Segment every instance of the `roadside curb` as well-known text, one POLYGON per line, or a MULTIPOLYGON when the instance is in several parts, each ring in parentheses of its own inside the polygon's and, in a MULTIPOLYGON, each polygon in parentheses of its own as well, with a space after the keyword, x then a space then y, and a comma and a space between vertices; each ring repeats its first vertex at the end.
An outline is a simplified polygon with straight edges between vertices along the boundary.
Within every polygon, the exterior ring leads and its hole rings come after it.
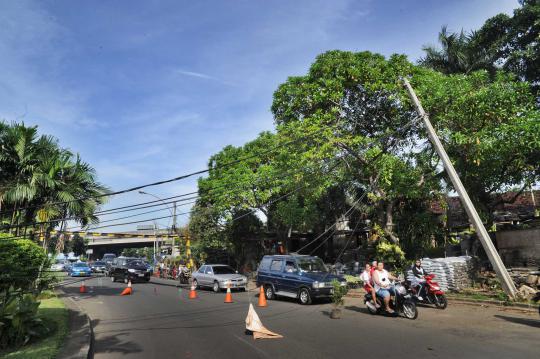
POLYGON ((57 355, 57 359, 89 359, 93 358, 92 350, 93 342, 93 332, 90 319, 86 313, 82 311, 75 301, 72 298, 61 291, 56 291, 60 299, 61 299, 68 309, 69 322, 68 325, 68 333, 65 339, 64 344, 57 355))
MULTIPOLYGON (((484 306, 491 305, 503 308, 518 310, 524 310, 534 312, 538 311, 538 306, 530 304, 516 303, 510 303, 502 301, 492 300, 471 300, 458 298, 450 296, 447 296, 448 301, 460 304, 464 304, 476 306, 484 306)), ((348 294, 344 297, 353 298, 364 298, 364 295, 359 293, 351 293, 353 294, 348 294)))

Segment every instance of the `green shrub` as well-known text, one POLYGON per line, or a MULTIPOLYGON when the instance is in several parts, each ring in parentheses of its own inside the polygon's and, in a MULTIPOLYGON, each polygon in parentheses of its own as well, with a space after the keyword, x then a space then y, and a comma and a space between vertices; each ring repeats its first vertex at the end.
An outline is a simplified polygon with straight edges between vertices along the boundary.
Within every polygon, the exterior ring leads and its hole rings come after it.
POLYGON ((382 240, 378 244, 376 248, 376 258, 380 261, 382 261, 390 266, 392 266, 395 268, 401 268, 405 263, 405 254, 399 245, 390 243, 386 241, 382 240))
POLYGON ((32 241, 24 239, 4 239, 0 237, 0 292, 9 292, 11 287, 16 291, 27 292, 42 289, 38 280, 41 276, 42 269, 48 270, 49 266, 49 262, 44 250, 32 241))
POLYGON ((333 290, 332 297, 332 301, 336 307, 342 306, 344 304, 344 300, 343 297, 347 294, 348 290, 346 286, 342 286, 340 282, 335 279, 332 282, 333 290))
POLYGON ((5 305, 0 308, 0 349, 4 349, 8 347, 17 347, 26 344, 32 340, 46 335, 49 331, 42 321, 37 315, 38 309, 40 302, 36 300, 35 296, 31 294, 26 294, 22 295, 13 295, 6 300, 5 305))

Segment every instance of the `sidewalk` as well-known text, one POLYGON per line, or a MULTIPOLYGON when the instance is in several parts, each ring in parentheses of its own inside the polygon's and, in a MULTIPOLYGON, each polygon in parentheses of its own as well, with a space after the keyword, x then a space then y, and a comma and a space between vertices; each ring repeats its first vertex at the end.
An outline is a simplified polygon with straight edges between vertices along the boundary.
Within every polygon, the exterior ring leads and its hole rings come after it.
POLYGON ((68 309, 69 315, 68 333, 65 339, 65 342, 58 354, 57 359, 84 359, 93 357, 91 353, 93 336, 90 319, 69 296, 62 291, 58 291, 59 297, 65 304, 68 309))

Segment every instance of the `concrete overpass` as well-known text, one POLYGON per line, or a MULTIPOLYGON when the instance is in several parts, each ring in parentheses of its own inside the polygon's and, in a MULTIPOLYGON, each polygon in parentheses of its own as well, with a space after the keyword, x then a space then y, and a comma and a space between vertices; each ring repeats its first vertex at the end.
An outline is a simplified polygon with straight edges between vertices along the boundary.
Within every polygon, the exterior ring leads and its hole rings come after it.
POLYGON ((93 233, 89 232, 80 234, 87 240, 87 248, 93 250, 91 257, 94 258, 102 258, 103 254, 108 253, 112 253, 119 255, 123 249, 130 248, 142 248, 146 247, 155 249, 157 245, 162 248, 165 247, 170 247, 173 237, 179 238, 178 237, 165 233, 150 234, 137 232, 119 233, 93 233))

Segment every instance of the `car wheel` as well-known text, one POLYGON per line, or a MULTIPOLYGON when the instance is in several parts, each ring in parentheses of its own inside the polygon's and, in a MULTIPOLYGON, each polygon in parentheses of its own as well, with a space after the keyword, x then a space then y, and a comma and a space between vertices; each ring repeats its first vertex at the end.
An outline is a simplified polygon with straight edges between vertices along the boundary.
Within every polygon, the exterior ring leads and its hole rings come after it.
POLYGON ((198 281, 195 279, 192 280, 192 285, 194 288, 195 289, 199 289, 198 285, 198 281))
POLYGON ((218 293, 220 290, 219 283, 216 281, 214 281, 213 286, 212 288, 215 293, 218 293))
POLYGON ((311 297, 308 289, 304 288, 301 288, 298 295, 299 300, 302 305, 307 305, 311 304, 311 297))
POLYGON ((275 298, 275 294, 272 285, 266 285, 265 288, 265 293, 266 299, 271 300, 275 298))

